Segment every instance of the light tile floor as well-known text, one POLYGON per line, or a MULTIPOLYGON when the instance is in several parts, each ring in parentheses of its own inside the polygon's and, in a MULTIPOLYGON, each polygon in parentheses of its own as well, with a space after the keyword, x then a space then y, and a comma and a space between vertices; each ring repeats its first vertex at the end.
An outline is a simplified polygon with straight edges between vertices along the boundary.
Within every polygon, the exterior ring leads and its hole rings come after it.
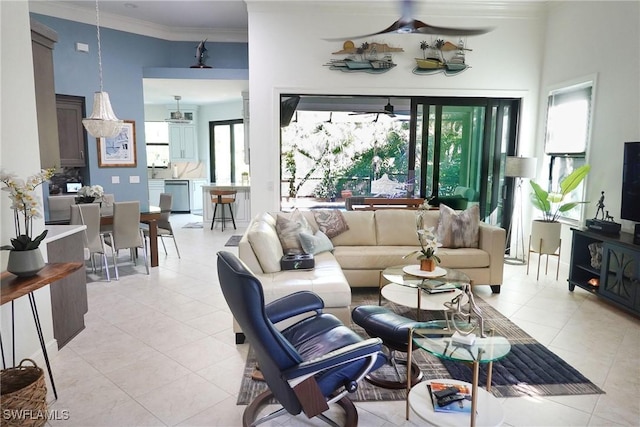
MULTIPOLYGON (((120 281, 88 283, 89 311, 85 317, 86 329, 51 358, 59 396, 50 406, 62 420, 49 420, 50 426, 239 426, 244 406, 235 405, 248 345, 235 345, 231 325, 231 316, 219 288, 215 265, 217 252, 225 249, 237 254, 237 248, 225 248, 224 244, 232 234, 241 234, 243 230, 183 229, 182 225, 202 219, 191 215, 173 215, 172 220, 182 256, 179 260, 172 243, 167 244, 168 256, 161 251, 160 267, 152 269, 150 275, 125 270, 120 281)), ((505 266, 505 286, 500 294, 491 294, 489 287, 476 287, 475 292, 606 391, 601 395, 501 399, 507 426, 640 426, 640 321, 581 290, 569 292, 566 285, 567 267, 562 265, 560 281, 551 272, 556 262, 552 258, 549 274, 535 281, 535 273, 526 275, 526 266, 505 266)), ((406 426, 427 424, 414 414, 406 422, 404 402, 357 403, 361 426, 406 426)), ((320 421, 309 421, 302 415, 297 417, 282 417, 265 424, 273 426, 326 425, 320 421)))

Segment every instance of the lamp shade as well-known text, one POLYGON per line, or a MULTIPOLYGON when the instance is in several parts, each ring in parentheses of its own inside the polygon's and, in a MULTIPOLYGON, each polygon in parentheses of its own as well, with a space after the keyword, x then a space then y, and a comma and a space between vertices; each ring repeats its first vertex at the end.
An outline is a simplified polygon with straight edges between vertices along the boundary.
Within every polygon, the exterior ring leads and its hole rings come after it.
POLYGON ((117 135, 120 131, 123 125, 123 121, 118 119, 115 115, 110 104, 109 96, 107 92, 100 91, 94 93, 94 97, 93 110, 91 116, 82 120, 84 126, 91 135, 97 138, 105 137, 107 138, 111 138, 117 135))
POLYGON ((536 172, 537 158, 515 157, 510 157, 506 157, 505 168, 505 177, 511 177, 532 178, 536 176, 536 172))

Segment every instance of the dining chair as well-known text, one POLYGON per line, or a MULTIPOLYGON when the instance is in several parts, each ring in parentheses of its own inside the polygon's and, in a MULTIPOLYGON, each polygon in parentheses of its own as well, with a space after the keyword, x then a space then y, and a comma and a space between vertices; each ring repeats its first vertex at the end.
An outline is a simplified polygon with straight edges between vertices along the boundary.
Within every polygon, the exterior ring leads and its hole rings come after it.
MULTIPOLYGON (((161 211, 160 217, 157 221, 157 234, 161 241, 166 255, 168 253, 164 242, 164 238, 172 238, 175 246, 178 257, 181 258, 176 239, 169 219, 170 217, 172 205, 172 193, 161 193, 160 196, 159 203, 161 211)), ((141 227, 145 237, 149 237, 149 229, 147 224, 142 224, 141 227)))
POLYGON ((104 234, 100 232, 100 206, 96 203, 90 203, 90 204, 70 205, 70 224, 75 225, 85 225, 84 236, 84 247, 88 252, 92 267, 93 272, 96 273, 95 255, 100 255, 102 260, 102 267, 105 272, 107 281, 110 282, 109 265, 108 267, 104 234))
POLYGON ((236 199, 237 190, 228 190, 212 189, 210 193, 211 202, 214 206, 213 218, 212 219, 211 230, 213 230, 217 212, 218 205, 221 205, 222 212, 221 213, 221 231, 224 231, 225 222, 230 219, 225 218, 225 206, 229 207, 230 214, 234 229, 236 229, 236 226, 233 214, 233 205, 236 199))
POLYGON ((129 249, 131 258, 135 265, 137 256, 136 249, 139 248, 143 249, 144 262, 147 274, 149 274, 149 269, 147 253, 143 232, 140 227, 140 201, 129 201, 127 202, 114 202, 113 215, 113 229, 105 238, 105 242, 112 250, 116 281, 119 280, 118 261, 118 253, 120 249, 129 249))

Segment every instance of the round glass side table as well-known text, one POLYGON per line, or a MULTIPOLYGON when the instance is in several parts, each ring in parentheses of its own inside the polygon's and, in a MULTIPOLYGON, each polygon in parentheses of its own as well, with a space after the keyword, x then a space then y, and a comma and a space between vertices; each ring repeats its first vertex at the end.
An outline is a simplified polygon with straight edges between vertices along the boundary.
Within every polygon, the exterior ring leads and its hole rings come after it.
POLYGON ((405 264, 386 268, 380 273, 379 284, 379 306, 383 295, 387 300, 408 307, 417 309, 417 320, 420 321, 420 310, 442 311, 446 309, 444 303, 463 293, 462 289, 470 283, 470 278, 464 273, 454 269, 442 268, 444 275, 429 277, 423 277, 407 273, 405 264), (383 278, 392 283, 383 285, 383 278), (447 290, 443 292, 433 292, 434 288, 436 291, 447 290))
MULTIPOLYGON (((490 391, 491 386, 492 366, 493 362, 506 356, 511 351, 511 345, 506 338, 499 336, 477 337, 471 345, 461 344, 454 342, 446 329, 438 330, 439 326, 447 326, 440 321, 422 323, 416 328, 410 331, 407 363, 411 363, 411 354, 413 345, 430 353, 437 357, 463 363, 468 363, 472 365, 472 402, 470 418, 470 426, 475 427, 478 409, 484 410, 484 408, 478 408, 478 394, 479 364, 488 362, 486 390, 490 391)), ((406 411, 406 418, 409 419, 409 404, 410 400, 408 397, 406 411)), ((407 389, 409 396, 412 390, 409 383, 407 389)))

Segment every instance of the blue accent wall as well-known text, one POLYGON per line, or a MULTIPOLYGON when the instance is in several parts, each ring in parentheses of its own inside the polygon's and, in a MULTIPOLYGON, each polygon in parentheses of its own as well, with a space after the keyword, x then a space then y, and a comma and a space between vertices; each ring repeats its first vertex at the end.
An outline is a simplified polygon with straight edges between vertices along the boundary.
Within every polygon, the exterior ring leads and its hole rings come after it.
MULTIPOLYGON (((143 209, 148 208, 147 168, 144 129, 143 68, 165 69, 165 75, 178 74, 197 62, 195 56, 196 48, 200 40, 191 42, 174 42, 100 27, 101 37, 103 88, 109 94, 112 106, 117 117, 123 120, 134 120, 136 124, 136 142, 137 168, 98 168, 97 140, 88 134, 88 183, 102 185, 107 193, 113 193, 118 201, 139 200, 143 209), (130 176, 139 176, 140 184, 129 184, 130 176), (112 176, 119 176, 120 184, 112 184, 112 176)), ((38 14, 31 14, 32 18, 56 31, 59 39, 53 50, 55 84, 55 93, 85 97, 87 114, 91 114, 94 94, 99 89, 97 39, 95 26, 38 14), (77 42, 89 44, 89 53, 77 52, 74 47, 77 42)), ((206 64, 212 66, 213 70, 228 69, 234 75, 248 77, 248 44, 242 43, 205 42, 208 56, 206 64)), ((196 74, 190 71, 191 78, 198 78, 196 74)))

